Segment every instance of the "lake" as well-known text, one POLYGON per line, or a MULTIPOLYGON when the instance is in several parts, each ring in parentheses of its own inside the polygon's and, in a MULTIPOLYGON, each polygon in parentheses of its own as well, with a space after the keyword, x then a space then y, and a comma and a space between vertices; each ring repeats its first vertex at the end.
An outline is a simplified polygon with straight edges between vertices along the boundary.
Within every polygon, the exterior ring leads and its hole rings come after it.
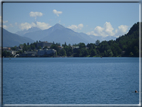
POLYGON ((134 93, 135 90, 139 91, 139 58, 108 58, 102 57, 104 58, 10 58, 12 59, 7 58, 3 58, 3 103, 6 104, 139 104, 139 93, 134 93))

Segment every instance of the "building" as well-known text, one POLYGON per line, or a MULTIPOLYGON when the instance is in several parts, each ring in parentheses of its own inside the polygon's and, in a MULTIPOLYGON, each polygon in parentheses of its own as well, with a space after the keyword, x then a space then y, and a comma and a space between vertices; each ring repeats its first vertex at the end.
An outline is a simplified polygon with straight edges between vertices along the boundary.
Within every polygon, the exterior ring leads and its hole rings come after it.
POLYGON ((72 49, 79 49, 79 46, 72 46, 72 49))
POLYGON ((27 51, 19 55, 21 57, 33 57, 37 56, 37 52, 35 51, 27 51))
POLYGON ((42 47, 43 48, 47 46, 49 49, 51 47, 52 43, 48 43, 47 41, 45 41, 37 43, 37 47, 42 47))
POLYGON ((44 56, 46 51, 47 50, 49 49, 46 49, 42 50, 44 49, 39 49, 37 53, 38 56, 44 56))
POLYGON ((15 56, 17 51, 9 50, 6 51, 10 53, 14 56, 14 54, 15 56))
POLYGON ((46 52, 47 55, 51 54, 55 54, 56 52, 56 50, 52 49, 48 49, 46 52))
POLYGON ((56 50, 52 49, 46 49, 42 50, 44 49, 39 49, 37 53, 38 56, 45 56, 52 55, 56 53, 56 50))
POLYGON ((4 47, 3 48, 2 47, 3 51, 7 51, 12 49, 9 47, 4 47))

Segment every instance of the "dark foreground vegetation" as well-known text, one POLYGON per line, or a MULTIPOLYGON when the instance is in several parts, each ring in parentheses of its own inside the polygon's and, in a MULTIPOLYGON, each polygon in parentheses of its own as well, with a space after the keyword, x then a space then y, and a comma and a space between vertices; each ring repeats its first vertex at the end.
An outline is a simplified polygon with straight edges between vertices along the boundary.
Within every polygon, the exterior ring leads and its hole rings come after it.
MULTIPOLYGON (((68 46, 66 43, 61 46, 59 45, 61 44, 57 43, 55 45, 54 41, 53 44, 49 47, 37 47, 37 45, 38 41, 33 43, 29 45, 30 44, 23 44, 22 50, 16 52, 16 54, 20 54, 26 51, 35 51, 41 49, 52 49, 56 50, 56 53, 51 55, 50 54, 50 58, 52 56, 57 57, 55 56, 61 57, 59 56, 76 57, 139 57, 139 23, 137 23, 133 25, 127 34, 121 36, 115 40, 104 41, 100 42, 99 40, 95 41, 93 42, 95 43, 89 43, 86 45, 83 43, 75 44, 71 46, 70 43, 68 46)), ((6 57, 12 57, 12 54, 6 51, 3 51, 3 56, 6 57)), ((16 46, 11 48, 12 50, 16 50, 17 47, 16 46)))

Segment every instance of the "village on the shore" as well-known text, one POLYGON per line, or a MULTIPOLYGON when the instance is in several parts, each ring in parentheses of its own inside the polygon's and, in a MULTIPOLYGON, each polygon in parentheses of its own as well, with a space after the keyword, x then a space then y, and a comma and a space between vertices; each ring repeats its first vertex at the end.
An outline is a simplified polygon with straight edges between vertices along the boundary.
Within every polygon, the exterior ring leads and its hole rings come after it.
MULTIPOLYGON (((47 42, 48 41, 38 41, 40 42, 36 42, 32 44, 31 43, 31 48, 29 43, 25 44, 25 43, 18 46, 12 47, 3 47, 3 57, 57 57, 57 51, 58 50, 64 50, 63 49, 64 47, 57 43, 56 44, 47 42), (56 49, 53 49, 55 45, 59 49, 55 50, 56 49), (53 46, 52 49, 51 46, 52 46, 53 46), (30 49, 27 48, 30 47, 30 49)), ((71 46, 72 49, 76 49, 80 47, 78 46, 71 46)), ((64 54, 63 56, 67 55, 63 53, 64 54)))

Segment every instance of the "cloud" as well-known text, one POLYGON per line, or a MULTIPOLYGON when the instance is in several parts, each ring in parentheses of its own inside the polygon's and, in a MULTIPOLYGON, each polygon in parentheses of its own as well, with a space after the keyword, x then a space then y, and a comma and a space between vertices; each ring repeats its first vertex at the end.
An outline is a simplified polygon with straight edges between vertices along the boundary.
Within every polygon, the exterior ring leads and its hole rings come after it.
POLYGON ((7 23, 9 21, 3 21, 3 23, 7 23))
POLYGON ((94 30, 99 33, 102 33, 104 29, 105 28, 103 28, 99 26, 97 26, 94 30))
POLYGON ((21 23, 20 26, 21 31, 22 30, 26 29, 27 30, 31 28, 32 26, 33 25, 26 22, 25 23, 21 23))
POLYGON ((51 26, 47 23, 41 22, 37 22, 36 28, 37 27, 43 30, 46 29, 50 28, 51 26))
POLYGON ((21 23, 19 26, 19 27, 21 30, 25 30, 26 29, 27 30, 33 27, 37 27, 43 30, 46 29, 50 28, 51 27, 48 23, 42 22, 32 22, 31 24, 26 22, 25 23, 21 23))
POLYGON ((18 24, 16 21, 15 23, 16 27, 18 24))
POLYGON ((118 27, 120 32, 124 33, 127 32, 128 28, 129 27, 125 25, 121 25, 118 27))
POLYGON ((3 27, 4 29, 8 29, 9 27, 13 27, 13 25, 11 24, 8 25, 7 23, 6 25, 4 24, 9 22, 7 21, 3 21, 1 15, 0 17, 0 26, 1 28, 1 23, 3 23, 3 27))
POLYGON ((80 30, 83 28, 83 24, 79 24, 78 26, 78 30, 79 28, 80 30))
POLYGON ((92 35, 97 36, 97 34, 93 31, 85 33, 88 35, 92 35))
POLYGON ((127 33, 128 27, 129 26, 123 25, 118 26, 118 29, 114 29, 111 24, 110 22, 105 22, 104 26, 103 27, 99 26, 95 27, 94 30, 94 31, 87 32, 86 34, 89 35, 100 36, 104 37, 111 36, 119 37, 119 36, 127 33))
POLYGON ((3 28, 6 29, 9 27, 5 25, 4 26, 3 24, 3 28))
POLYGON ((114 36, 113 29, 114 31, 114 29, 110 23, 111 22, 106 22, 104 26, 105 32, 109 34, 107 35, 114 36))
POLYGON ((8 23, 8 21, 2 21, 1 15, 0 17, 0 23, 3 22, 4 23, 8 23))
POLYGON ((53 12, 55 14, 58 16, 60 15, 58 14, 62 14, 62 11, 58 11, 54 9, 53 12))
POLYGON ((44 13, 38 12, 32 12, 32 11, 29 13, 30 17, 37 17, 37 16, 41 17, 43 14, 44 13))
POLYGON ((83 28, 83 24, 78 24, 80 25, 73 25, 66 27, 73 30, 79 30, 77 29, 81 30, 83 28))

